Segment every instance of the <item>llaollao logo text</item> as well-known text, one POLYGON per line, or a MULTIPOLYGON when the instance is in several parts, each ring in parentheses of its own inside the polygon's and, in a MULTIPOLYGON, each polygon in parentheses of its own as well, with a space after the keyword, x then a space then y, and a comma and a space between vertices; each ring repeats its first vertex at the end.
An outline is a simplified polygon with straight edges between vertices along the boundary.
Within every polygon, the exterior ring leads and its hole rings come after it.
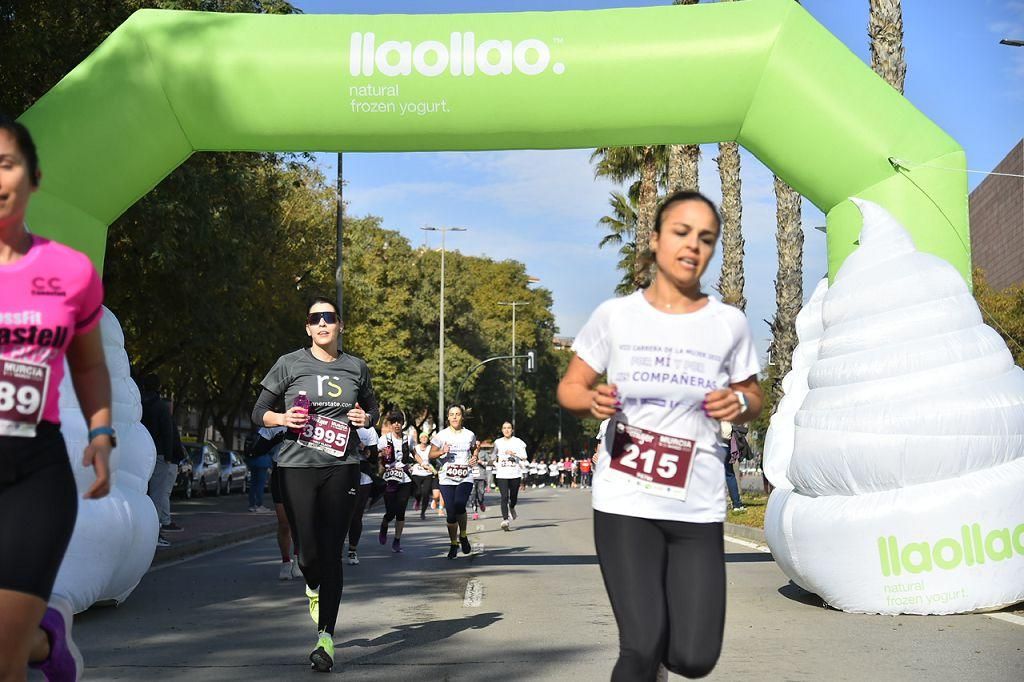
POLYGON ((451 32, 448 43, 435 40, 427 40, 416 43, 409 41, 388 40, 378 43, 375 33, 353 32, 350 39, 349 63, 350 73, 353 77, 369 77, 378 73, 387 77, 409 76, 414 72, 427 77, 437 77, 447 72, 454 76, 472 76, 477 73, 489 76, 509 75, 515 72, 530 76, 541 75, 549 70, 557 76, 565 72, 565 65, 560 62, 552 63, 551 48, 543 41, 534 37, 519 41, 490 39, 477 43, 475 32, 451 32))
POLYGON ((944 570, 952 570, 964 565, 969 566, 982 565, 988 561, 997 562, 1024 556, 1024 522, 1014 528, 994 529, 984 533, 979 523, 961 526, 960 537, 944 537, 931 542, 926 541, 910 542, 901 544, 894 535, 876 538, 883 577, 898 576, 903 573, 916 574, 932 571, 936 568, 944 570))

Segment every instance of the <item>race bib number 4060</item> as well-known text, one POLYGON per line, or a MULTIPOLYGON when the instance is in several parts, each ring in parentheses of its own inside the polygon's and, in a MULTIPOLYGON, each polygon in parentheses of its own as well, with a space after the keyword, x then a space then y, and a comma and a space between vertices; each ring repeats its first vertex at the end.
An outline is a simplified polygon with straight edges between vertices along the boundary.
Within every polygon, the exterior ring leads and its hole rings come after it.
POLYGON ((692 467, 695 440, 665 435, 619 422, 615 424, 615 431, 610 462, 605 474, 606 478, 621 484, 635 487, 649 494, 681 500, 685 500, 692 467))
POLYGON ((6 359, 0 359, 0 436, 34 437, 45 406, 50 373, 49 366, 6 359))
POLYGON ((297 439, 298 443, 306 447, 319 450, 334 457, 341 458, 345 456, 350 433, 350 427, 348 423, 320 415, 310 414, 309 419, 297 439))

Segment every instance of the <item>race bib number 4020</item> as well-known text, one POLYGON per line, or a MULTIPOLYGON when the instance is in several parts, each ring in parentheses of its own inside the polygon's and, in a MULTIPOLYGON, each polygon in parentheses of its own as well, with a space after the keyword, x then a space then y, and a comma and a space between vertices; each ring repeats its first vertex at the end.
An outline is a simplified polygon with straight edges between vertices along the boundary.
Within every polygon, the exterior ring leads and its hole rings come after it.
POLYGON ((7 359, 0 359, 0 436, 34 437, 45 406, 50 374, 49 366, 7 359))
POLYGON ((695 440, 665 435, 620 422, 616 424, 610 462, 604 477, 620 484, 635 487, 649 494, 681 500, 685 500, 692 467, 695 440))
POLYGON ((309 419, 297 439, 298 443, 306 447, 319 450, 334 457, 341 458, 345 456, 350 433, 350 427, 348 423, 320 415, 310 414, 309 419))

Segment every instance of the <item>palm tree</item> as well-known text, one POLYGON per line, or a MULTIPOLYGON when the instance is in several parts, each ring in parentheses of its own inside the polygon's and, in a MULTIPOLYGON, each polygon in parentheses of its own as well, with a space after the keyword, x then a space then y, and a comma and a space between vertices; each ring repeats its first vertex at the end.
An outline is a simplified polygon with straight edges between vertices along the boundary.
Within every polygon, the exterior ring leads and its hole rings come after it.
POLYGON ((722 246, 723 262, 718 287, 723 302, 745 311, 746 300, 743 293, 744 287, 744 242, 741 225, 742 213, 740 167, 739 145, 735 142, 719 143, 719 155, 717 159, 722 189, 721 213, 722 217, 722 246))
MULTIPOLYGON (((620 261, 616 266, 624 275, 614 291, 617 295, 627 295, 636 289, 633 277, 633 267, 636 251, 635 233, 637 220, 636 209, 636 192, 632 191, 629 198, 619 192, 610 192, 609 202, 612 212, 599 220, 598 225, 608 231, 598 244, 601 249, 607 246, 619 246, 620 261)), ((639 190, 639 183, 634 183, 631 190, 639 190)))
MULTIPOLYGON (((659 185, 664 186, 667 163, 667 147, 660 145, 625 147, 602 147, 595 149, 591 156, 591 161, 595 163, 595 176, 608 178, 616 182, 626 182, 639 177, 639 185, 636 202, 636 227, 635 244, 641 245, 641 250, 646 250, 657 205, 659 185)), ((639 272, 637 257, 641 254, 634 250, 634 260, 632 270, 633 280, 643 287, 649 282, 649 272, 639 272)))
POLYGON ((777 235, 778 269, 776 281, 776 313, 771 325, 773 337, 769 353, 775 365, 773 391, 776 395, 773 404, 777 406, 782 396, 781 381, 791 369, 792 354, 798 342, 795 323, 796 317, 802 307, 802 261, 804 236, 801 221, 801 195, 775 175, 774 184, 777 201, 777 235))
POLYGON ((903 42, 903 24, 901 6, 901 0, 869 0, 869 27, 868 34, 871 40, 872 69, 877 73, 899 92, 903 95, 906 66, 903 42))
MULTIPOLYGON (((668 152, 668 189, 670 193, 683 189, 699 190, 698 163, 701 154, 699 145, 670 145, 668 152)), ((691 5, 698 4, 699 0, 673 0, 673 5, 691 5)))

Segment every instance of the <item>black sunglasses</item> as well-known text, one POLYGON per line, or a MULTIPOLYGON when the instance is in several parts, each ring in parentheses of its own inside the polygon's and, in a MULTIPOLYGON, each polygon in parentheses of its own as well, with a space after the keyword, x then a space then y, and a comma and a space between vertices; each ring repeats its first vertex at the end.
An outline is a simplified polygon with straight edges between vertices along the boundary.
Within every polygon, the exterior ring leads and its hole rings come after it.
POLYGON ((318 325, 321 320, 322 320, 328 324, 336 324, 338 321, 337 313, 329 311, 325 312, 321 312, 309 313, 307 316, 307 325, 311 326, 318 325))

